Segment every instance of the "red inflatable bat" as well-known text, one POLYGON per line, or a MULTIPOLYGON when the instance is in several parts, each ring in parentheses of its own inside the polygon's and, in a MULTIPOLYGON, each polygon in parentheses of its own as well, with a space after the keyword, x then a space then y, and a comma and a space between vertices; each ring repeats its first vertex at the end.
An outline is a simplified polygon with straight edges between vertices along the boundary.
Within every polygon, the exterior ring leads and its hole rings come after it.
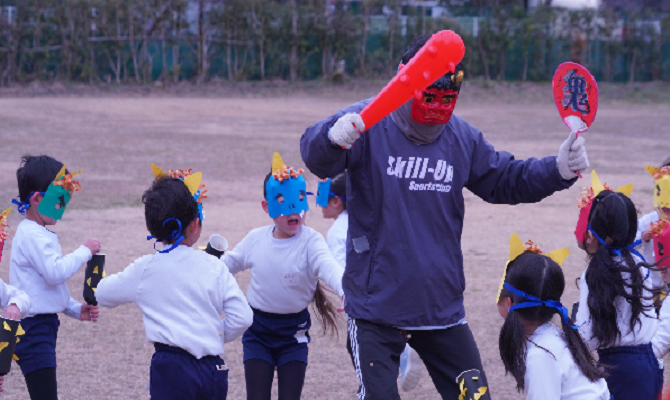
POLYGON ((374 98, 360 113, 366 128, 368 129, 415 96, 421 99, 424 90, 448 72, 455 72, 456 65, 461 62, 465 52, 465 46, 460 36, 452 31, 444 30, 433 35, 419 51, 374 98))
POLYGON ((570 129, 580 133, 584 132, 589 129, 595 118, 598 106, 598 88, 595 79, 586 68, 577 63, 567 62, 562 64, 557 68, 552 81, 552 85, 555 103, 560 115, 564 122, 570 129))

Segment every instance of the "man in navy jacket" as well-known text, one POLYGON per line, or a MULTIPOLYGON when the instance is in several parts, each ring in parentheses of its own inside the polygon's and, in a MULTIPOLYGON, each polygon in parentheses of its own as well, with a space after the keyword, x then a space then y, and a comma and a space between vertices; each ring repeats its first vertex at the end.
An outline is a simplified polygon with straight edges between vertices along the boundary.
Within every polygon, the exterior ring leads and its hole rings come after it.
MULTIPOLYGON (((370 100, 357 103, 307 128, 301 140, 301 153, 306 166, 320 178, 333 177, 347 169, 347 207, 349 214, 346 269, 343 279, 346 312, 354 362, 360 382, 358 399, 400 399, 397 384, 399 357, 407 341, 421 356, 438 391, 444 399, 456 399, 461 392, 457 380, 462 373, 473 369, 479 371, 481 386, 487 386, 478 349, 465 319, 463 296, 465 285, 462 250, 460 245, 465 208, 463 194, 465 188, 491 204, 512 204, 537 202, 557 191, 570 187, 576 180, 577 172, 589 167, 582 138, 576 139, 573 132, 560 149, 558 157, 518 161, 509 153, 495 150, 478 130, 459 117, 452 115, 463 77, 463 70, 460 64, 453 73, 448 73, 425 91, 422 99, 410 101, 360 135, 365 128, 359 113, 370 100)), ((422 36, 413 40, 401 63, 406 64, 430 37, 422 36)))

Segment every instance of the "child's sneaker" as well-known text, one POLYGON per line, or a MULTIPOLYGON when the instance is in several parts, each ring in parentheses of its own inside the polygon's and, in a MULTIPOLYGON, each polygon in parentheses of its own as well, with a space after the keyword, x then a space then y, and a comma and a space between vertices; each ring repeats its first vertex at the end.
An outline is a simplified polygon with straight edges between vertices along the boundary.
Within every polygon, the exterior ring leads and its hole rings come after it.
POLYGON ((405 349, 401 355, 400 359, 401 379, 401 387, 403 391, 410 391, 416 388, 421 378, 423 371, 421 367, 422 362, 420 357, 417 352, 408 345, 407 344, 405 349))

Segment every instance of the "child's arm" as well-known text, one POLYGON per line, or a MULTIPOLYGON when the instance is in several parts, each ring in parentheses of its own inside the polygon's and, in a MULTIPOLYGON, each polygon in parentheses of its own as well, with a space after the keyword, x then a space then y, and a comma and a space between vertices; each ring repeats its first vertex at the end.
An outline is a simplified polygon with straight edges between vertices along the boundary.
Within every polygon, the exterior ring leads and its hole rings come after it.
POLYGON ((27 294, 20 290, 12 286, 5 283, 4 281, 0 280, 0 304, 5 311, 3 316, 4 318, 18 320, 26 317, 30 309, 30 300, 27 294), (12 305, 18 308, 18 313, 13 309, 12 305))
POLYGON ((249 268, 245 261, 247 252, 247 247, 249 247, 249 241, 250 243, 249 235, 246 235, 235 247, 232 251, 227 251, 222 259, 227 267, 230 273, 234 275, 249 268))
POLYGON ((670 302, 666 300, 662 305, 659 315, 659 322, 657 330, 652 340, 653 351, 657 358, 663 358, 670 348, 670 302))
POLYGON ((136 260, 121 272, 102 279, 98 285, 95 293, 95 297, 100 306, 104 307, 113 308, 126 303, 135 302, 136 298, 137 289, 141 280, 143 271, 146 265, 153 257, 153 255, 146 255, 136 260))
POLYGON ((40 236, 35 236, 30 240, 23 241, 26 247, 25 255, 31 265, 46 281, 49 285, 60 285, 64 283, 78 271, 92 256, 92 252, 87 246, 83 245, 78 248, 73 252, 62 257, 57 250, 47 238, 40 236))
POLYGON ((224 293, 223 304, 223 309, 225 316, 222 322, 223 326, 224 343, 232 341, 244 333, 253 321, 253 313, 247 301, 233 276, 227 268, 223 267, 221 270, 221 292, 224 293))
POLYGON ((542 353, 533 351, 529 352, 526 359, 526 372, 524 378, 524 390, 526 394, 526 400, 561 400, 561 394, 562 373, 559 362, 554 355, 542 349, 542 353))
POLYGON ((308 262, 315 276, 321 279, 336 292, 340 298, 344 295, 342 287, 342 278, 344 270, 340 264, 336 261, 322 236, 316 232, 308 243, 308 262))

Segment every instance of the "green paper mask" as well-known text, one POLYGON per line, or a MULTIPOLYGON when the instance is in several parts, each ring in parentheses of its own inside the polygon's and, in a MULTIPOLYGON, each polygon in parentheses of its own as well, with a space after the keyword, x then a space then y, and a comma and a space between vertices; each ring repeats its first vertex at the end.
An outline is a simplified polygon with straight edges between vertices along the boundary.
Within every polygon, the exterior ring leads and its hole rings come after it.
POLYGON ((71 193, 61 186, 51 183, 38 207, 38 212, 43 215, 54 219, 55 220, 60 220, 64 213, 65 209, 71 198, 71 193))

